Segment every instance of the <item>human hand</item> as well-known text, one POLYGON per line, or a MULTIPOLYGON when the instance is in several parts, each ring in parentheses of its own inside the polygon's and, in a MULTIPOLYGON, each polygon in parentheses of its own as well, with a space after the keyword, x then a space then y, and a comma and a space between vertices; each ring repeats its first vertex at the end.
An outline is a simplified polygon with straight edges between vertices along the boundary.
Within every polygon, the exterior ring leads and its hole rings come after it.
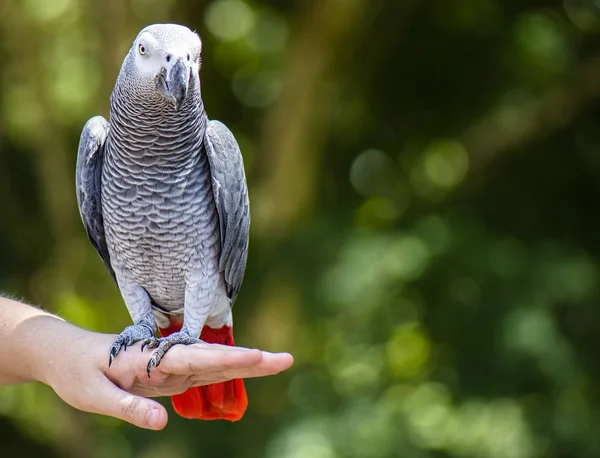
MULTIPOLYGON (((181 393, 189 388, 237 378, 245 378, 272 375, 287 369, 293 364, 292 355, 285 353, 275 354, 258 350, 209 344, 181 345, 174 346, 164 357, 159 367, 153 369, 149 379, 146 370, 150 351, 141 352, 139 343, 128 348, 126 352, 120 352, 109 369, 108 364, 109 349, 115 336, 90 332, 55 319, 53 326, 68 327, 68 333, 62 328, 60 335, 69 337, 60 341, 60 348, 52 350, 54 354, 59 350, 60 357, 46 363, 46 375, 40 379, 50 385, 63 400, 79 410, 112 416, 143 428, 159 430, 165 427, 168 419, 166 409, 159 403, 146 397, 168 396, 181 393)), ((44 326, 45 333, 49 326, 44 326)))

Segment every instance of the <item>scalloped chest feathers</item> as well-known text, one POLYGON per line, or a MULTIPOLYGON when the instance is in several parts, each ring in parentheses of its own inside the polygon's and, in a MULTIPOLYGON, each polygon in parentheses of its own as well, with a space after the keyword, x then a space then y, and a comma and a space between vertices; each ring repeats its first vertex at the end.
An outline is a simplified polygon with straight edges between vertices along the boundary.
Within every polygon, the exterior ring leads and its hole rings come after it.
POLYGON ((132 137, 123 126, 111 127, 106 145, 102 174, 102 206, 107 242, 113 266, 145 289, 159 306, 173 310, 183 307, 186 283, 192 275, 200 281, 213 281, 218 275, 219 233, 218 218, 214 201, 209 163, 201 141, 204 129, 197 128, 188 133, 165 129, 132 137))

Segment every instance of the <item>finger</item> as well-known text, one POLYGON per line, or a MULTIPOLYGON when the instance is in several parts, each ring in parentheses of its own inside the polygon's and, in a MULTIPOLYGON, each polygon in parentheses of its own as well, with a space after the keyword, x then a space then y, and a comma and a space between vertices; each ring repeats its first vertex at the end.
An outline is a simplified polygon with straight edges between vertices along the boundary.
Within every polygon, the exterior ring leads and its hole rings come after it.
POLYGON ((163 372, 175 375, 190 375, 214 372, 221 372, 228 369, 237 369, 259 364, 263 357, 263 352, 255 349, 253 350, 243 349, 231 350, 231 347, 225 349, 209 348, 199 345, 192 345, 190 346, 181 346, 173 347, 165 356, 161 363, 161 367, 163 372))
POLYGON ((292 355, 285 353, 281 353, 275 354, 266 352, 262 352, 262 358, 260 362, 256 364, 244 367, 232 367, 221 371, 210 373, 198 373, 198 376, 194 378, 194 386, 198 386, 231 379, 240 378, 250 378, 274 375, 283 371, 291 367, 294 361, 292 355), (208 377, 213 374, 214 380, 208 377))
POLYGON ((261 361, 259 364, 240 369, 241 370, 227 370, 222 373, 225 375, 232 378, 247 378, 264 376, 276 374, 288 369, 293 365, 294 359, 292 355, 288 353, 273 353, 263 352, 263 356, 261 361))
POLYGON ((166 410, 162 405, 157 402, 138 396, 134 395, 122 390, 108 380, 104 380, 93 394, 94 398, 93 405, 88 405, 84 410, 117 418, 146 429, 159 430, 163 429, 166 425, 168 418, 166 410))
POLYGON ((213 343, 202 342, 195 344, 187 346, 191 348, 202 348, 212 350, 238 351, 249 351, 256 350, 250 348, 238 346, 233 346, 221 344, 213 343))

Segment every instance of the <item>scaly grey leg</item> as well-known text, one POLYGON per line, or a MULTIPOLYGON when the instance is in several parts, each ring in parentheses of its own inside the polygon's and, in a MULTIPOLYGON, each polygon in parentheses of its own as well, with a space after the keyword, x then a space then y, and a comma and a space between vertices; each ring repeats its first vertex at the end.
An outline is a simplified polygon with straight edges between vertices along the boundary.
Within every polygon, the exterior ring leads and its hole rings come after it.
POLYGON ((126 305, 134 324, 126 327, 124 331, 116 338, 110 350, 109 359, 109 367, 122 347, 126 352, 126 348, 136 342, 152 337, 156 331, 156 323, 151 308, 151 303, 150 298, 145 290, 140 286, 123 278, 118 278, 119 287, 126 305))

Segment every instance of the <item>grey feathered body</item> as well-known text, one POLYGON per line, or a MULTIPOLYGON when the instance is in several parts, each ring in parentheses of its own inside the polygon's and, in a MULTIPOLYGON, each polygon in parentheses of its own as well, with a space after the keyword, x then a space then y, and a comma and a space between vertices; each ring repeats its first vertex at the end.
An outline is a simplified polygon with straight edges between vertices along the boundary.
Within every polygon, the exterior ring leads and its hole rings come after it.
POLYGON ((189 337, 173 337, 155 359, 156 364, 171 344, 195 342, 205 324, 214 328, 231 325, 231 307, 241 287, 247 258, 250 220, 248 193, 242 156, 234 136, 223 123, 208 120, 202 103, 198 70, 201 43, 198 37, 185 27, 159 24, 147 27, 140 34, 149 49, 142 54, 135 42, 125 59, 111 97, 110 121, 98 116, 90 119, 83 128, 79 146, 76 175, 77 198, 81 217, 91 242, 119 287, 134 324, 121 333, 111 350, 111 358, 125 345, 147 338, 155 328, 155 322, 162 328, 168 327, 173 317, 184 324, 180 332, 189 337), (171 57, 170 50, 180 53, 171 57), (188 54, 181 53, 182 46, 188 54))
POLYGON ((204 289, 213 289, 218 278, 219 228, 208 160, 203 146, 206 118, 201 100, 192 98, 177 112, 162 109, 158 100, 155 106, 136 106, 140 111, 132 111, 126 95, 117 91, 112 96, 110 125, 106 146, 102 180, 102 209, 105 216, 106 237, 113 268, 144 288, 157 305, 171 311, 183 308, 186 283, 192 274, 200 274, 198 280, 205 283, 204 289))

